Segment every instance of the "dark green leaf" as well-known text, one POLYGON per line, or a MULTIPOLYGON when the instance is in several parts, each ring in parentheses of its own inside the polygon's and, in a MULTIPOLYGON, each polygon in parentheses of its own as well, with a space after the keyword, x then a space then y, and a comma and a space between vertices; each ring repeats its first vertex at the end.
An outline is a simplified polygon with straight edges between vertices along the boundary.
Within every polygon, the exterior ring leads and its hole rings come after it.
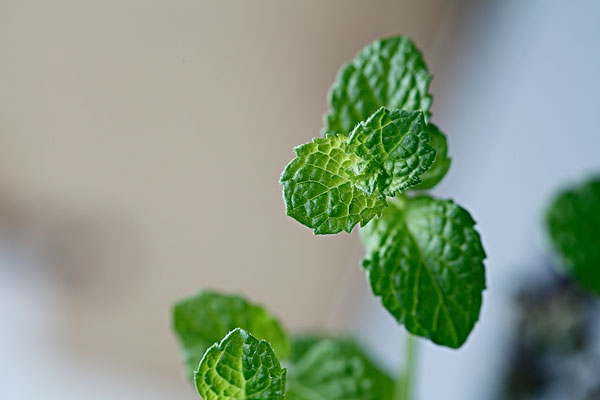
POLYGON ((434 162, 430 169, 421 176, 422 182, 411 189, 416 190, 427 190, 432 188, 438 184, 445 176, 451 164, 451 158, 448 157, 447 140, 445 135, 440 131, 438 127, 431 123, 429 123, 428 128, 431 140, 430 145, 436 149, 436 157, 434 162))
POLYGON ((393 383, 390 377, 374 365, 364 354, 358 346, 349 340, 341 340, 310 337, 295 341, 290 360, 287 400, 388 400, 392 398, 393 383))
POLYGON ((334 134, 349 134, 359 122, 365 120, 381 107, 414 111, 424 111, 428 120, 432 98, 428 91, 431 78, 421 54, 408 37, 398 36, 375 41, 363 49, 353 61, 342 67, 329 93, 329 110, 324 118, 326 132, 334 134))
POLYGON ((460 347, 466 340, 479 316, 482 294, 485 287, 484 253, 479 235, 474 228, 475 223, 468 212, 450 200, 440 200, 425 196, 410 199, 393 201, 380 218, 374 220, 360 232, 367 254, 363 263, 374 294, 381 297, 384 307, 413 334, 429 338, 435 343, 454 348, 460 347))
POLYGON ((546 213, 546 221, 548 233, 552 244, 561 257, 564 269, 582 285, 600 295, 600 178, 594 178, 578 187, 568 189, 559 194, 552 202, 546 213))
POLYGON ((174 329, 180 340, 187 373, 191 377, 207 349, 215 343, 221 340, 227 333, 236 328, 242 328, 252 333, 256 338, 269 340, 279 357, 285 358, 289 352, 290 346, 288 338, 278 321, 262 307, 248 302, 238 295, 228 295, 210 291, 203 291, 196 295, 179 302, 173 308, 173 323, 174 329))
POLYGON ((229 333, 221 342, 210 347, 201 361, 198 370, 193 374, 197 390, 203 400, 284 400, 286 381, 286 370, 281 368, 278 360, 270 344, 266 341, 257 339, 247 332, 238 328, 229 333))

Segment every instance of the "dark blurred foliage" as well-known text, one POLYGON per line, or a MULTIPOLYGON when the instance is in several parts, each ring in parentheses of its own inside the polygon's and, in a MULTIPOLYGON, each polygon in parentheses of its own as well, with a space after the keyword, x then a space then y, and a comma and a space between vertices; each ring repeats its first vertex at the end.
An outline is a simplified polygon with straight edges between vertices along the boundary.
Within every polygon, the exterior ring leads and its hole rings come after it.
POLYGON ((502 399, 521 400, 596 400, 600 399, 600 300, 571 281, 554 275, 551 279, 532 283, 522 288, 516 297, 516 325, 515 334, 510 343, 509 360, 504 381, 502 399))

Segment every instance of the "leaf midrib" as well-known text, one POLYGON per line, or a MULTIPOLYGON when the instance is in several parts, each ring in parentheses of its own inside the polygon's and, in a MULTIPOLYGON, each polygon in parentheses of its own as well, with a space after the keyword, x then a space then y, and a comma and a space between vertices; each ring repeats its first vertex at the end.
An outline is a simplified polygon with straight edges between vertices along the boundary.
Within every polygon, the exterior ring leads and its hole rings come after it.
MULTIPOLYGON (((426 263, 421 248, 414 235, 411 231, 409 223, 405 213, 403 213, 403 216, 408 236, 416 247, 423 266, 428 273, 434 284, 434 287, 439 296, 442 308, 446 314, 449 319, 455 341, 455 343, 459 343, 458 334, 455 321, 452 317, 446 304, 444 298, 444 292, 437 278, 429 268, 426 263)), ((437 330, 438 318, 434 320, 435 325, 434 330, 437 330)), ((414 307, 412 311, 413 316, 417 306, 416 300, 414 307)), ((418 285, 417 288, 418 291, 418 285)))

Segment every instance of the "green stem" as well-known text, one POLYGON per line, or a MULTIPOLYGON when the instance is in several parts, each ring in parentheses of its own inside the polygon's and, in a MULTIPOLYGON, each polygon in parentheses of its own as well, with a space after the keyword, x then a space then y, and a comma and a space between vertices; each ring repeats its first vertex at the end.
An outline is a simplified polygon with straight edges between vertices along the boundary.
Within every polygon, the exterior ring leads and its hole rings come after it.
POLYGON ((394 197, 388 197, 387 200, 390 203, 396 205, 397 208, 403 209, 405 208, 406 198, 405 194, 399 193, 401 194, 398 194, 394 197))
POLYGON ((405 351, 405 364, 396 382, 395 400, 411 400, 412 396, 412 389, 416 366, 416 339, 411 333, 407 333, 406 343, 404 351, 405 351))

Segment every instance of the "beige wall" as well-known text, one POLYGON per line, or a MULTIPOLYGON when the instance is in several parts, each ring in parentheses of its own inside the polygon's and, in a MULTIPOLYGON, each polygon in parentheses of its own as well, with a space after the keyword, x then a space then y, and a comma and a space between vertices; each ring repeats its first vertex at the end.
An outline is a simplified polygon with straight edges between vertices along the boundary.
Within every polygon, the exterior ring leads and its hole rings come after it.
POLYGON ((335 326, 332 310, 348 276, 360 276, 356 236, 318 237, 285 216, 277 177, 292 155, 292 146, 308 141, 320 132, 326 92, 342 62, 349 59, 365 44, 380 36, 408 32, 426 52, 429 48, 444 12, 442 1, 212 1, 4 1, 0 5, 0 215, 4 230, 41 259, 50 279, 60 284, 64 308, 57 316, 57 339, 71 350, 140 368, 165 376, 181 378, 174 340, 169 329, 169 307, 174 300, 204 287, 240 291, 267 305, 294 329, 335 326))

